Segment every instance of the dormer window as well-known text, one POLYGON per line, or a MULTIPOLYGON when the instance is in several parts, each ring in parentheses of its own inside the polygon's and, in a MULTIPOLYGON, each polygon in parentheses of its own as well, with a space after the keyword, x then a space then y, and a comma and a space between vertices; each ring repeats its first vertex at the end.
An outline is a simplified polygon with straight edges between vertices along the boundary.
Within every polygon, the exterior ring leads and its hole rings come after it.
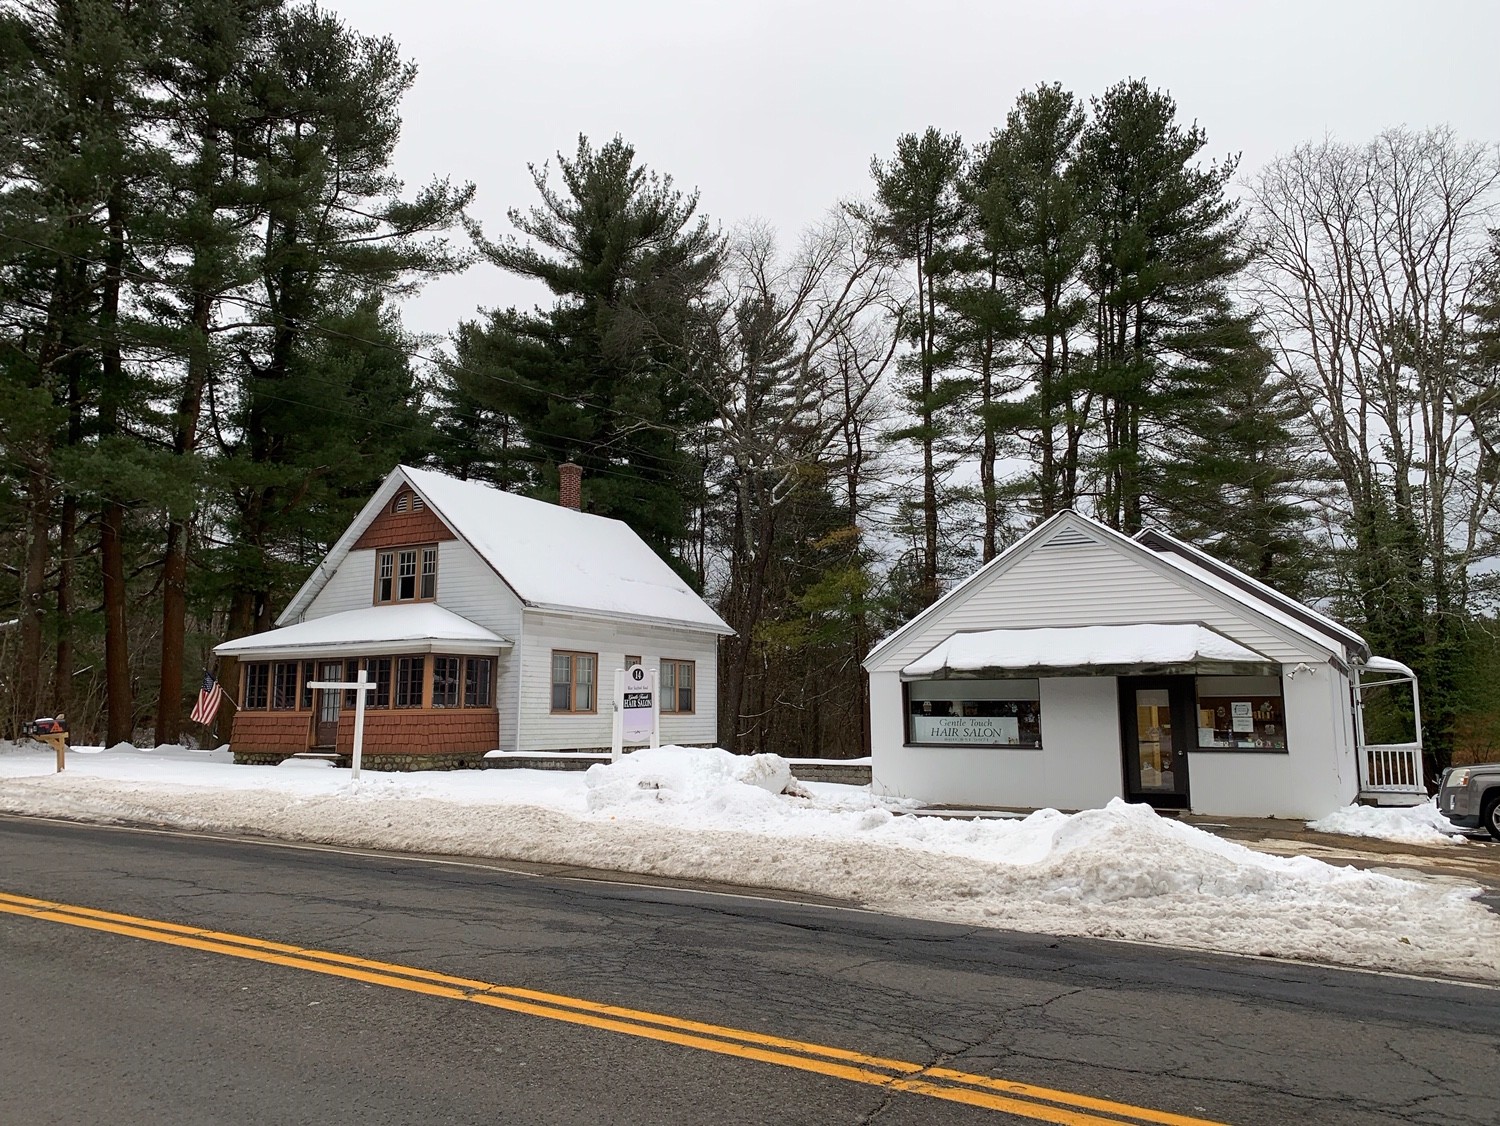
POLYGON ((431 600, 435 598, 438 550, 435 544, 415 547, 377 551, 376 556, 377 568, 375 598, 376 604, 431 600))

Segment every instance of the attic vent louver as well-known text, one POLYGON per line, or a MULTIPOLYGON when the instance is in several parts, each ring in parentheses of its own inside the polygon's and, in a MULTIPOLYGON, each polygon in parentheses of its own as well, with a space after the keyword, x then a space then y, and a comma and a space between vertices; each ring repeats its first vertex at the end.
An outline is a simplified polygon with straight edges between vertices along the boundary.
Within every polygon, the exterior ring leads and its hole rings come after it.
POLYGON ((398 514, 407 512, 409 494, 403 491, 395 499, 392 509, 393 513, 398 514))
POLYGON ((1091 542, 1090 538, 1082 532, 1075 529, 1061 529, 1039 546, 1046 548, 1067 548, 1085 545, 1091 542))
POLYGON ((411 497, 411 507, 413 512, 423 511, 425 507, 424 501, 420 497, 413 493, 411 497))

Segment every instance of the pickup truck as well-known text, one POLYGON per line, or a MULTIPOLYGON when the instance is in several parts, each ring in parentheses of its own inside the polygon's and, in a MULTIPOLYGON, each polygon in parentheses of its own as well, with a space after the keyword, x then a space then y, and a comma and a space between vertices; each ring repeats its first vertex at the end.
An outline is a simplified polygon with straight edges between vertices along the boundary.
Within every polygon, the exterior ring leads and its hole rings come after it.
POLYGON ((1476 765, 1450 767, 1444 772, 1437 798, 1438 810, 1454 825, 1464 828, 1484 828, 1492 837, 1500 841, 1500 762, 1476 765))

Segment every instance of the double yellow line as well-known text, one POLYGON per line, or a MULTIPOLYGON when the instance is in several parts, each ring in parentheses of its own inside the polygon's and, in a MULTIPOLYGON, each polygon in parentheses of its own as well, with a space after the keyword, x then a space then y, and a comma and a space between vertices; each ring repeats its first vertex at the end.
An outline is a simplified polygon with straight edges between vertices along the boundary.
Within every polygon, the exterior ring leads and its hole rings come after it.
POLYGON ((1222 1126, 1216 1123, 1049 1088, 860 1053, 832 1047, 512 986, 502 985, 326 951, 0 892, 0 912, 365 982, 693 1048, 1067 1126, 1092 1126, 1148 1123, 1163 1126, 1222 1126))

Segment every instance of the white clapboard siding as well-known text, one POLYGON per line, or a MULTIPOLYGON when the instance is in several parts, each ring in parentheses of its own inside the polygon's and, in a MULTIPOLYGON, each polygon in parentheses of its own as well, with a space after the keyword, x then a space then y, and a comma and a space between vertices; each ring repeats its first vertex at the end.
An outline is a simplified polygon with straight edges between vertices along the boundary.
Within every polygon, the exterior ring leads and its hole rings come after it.
POLYGON ((491 567, 461 540, 440 542, 436 600, 439 605, 503 637, 513 640, 520 629, 522 605, 491 567))
POLYGON ((665 714, 660 718, 662 744, 714 744, 717 739, 717 637, 711 634, 527 610, 520 647, 521 686, 520 749, 538 751, 609 748, 612 736, 611 700, 615 670, 622 668, 625 655, 640 656, 645 667, 659 672, 661 658, 695 662, 695 714, 688 716, 665 714), (553 649, 597 653, 598 709, 593 715, 558 715, 551 712, 551 661, 553 649))
POLYGON ((303 616, 307 621, 337 613, 366 608, 373 604, 375 576, 375 550, 368 549, 350 552, 343 558, 335 572, 308 605, 303 616))
POLYGON ((870 666, 871 673, 900 669, 955 632, 993 629, 1182 622, 1201 623, 1281 663, 1326 658, 1307 643, 1298 643, 1286 630, 1266 625, 1251 612, 1236 608, 1227 594, 1197 591, 1188 579, 1167 574, 1126 546, 1103 542, 1067 529, 1059 539, 1037 544, 1007 567, 959 592, 870 666))
POLYGON ((501 652, 497 659, 496 705, 499 715, 500 750, 517 750, 519 702, 518 668, 522 623, 522 604, 489 565, 463 540, 440 542, 436 602, 445 608, 513 642, 513 648, 501 652))

